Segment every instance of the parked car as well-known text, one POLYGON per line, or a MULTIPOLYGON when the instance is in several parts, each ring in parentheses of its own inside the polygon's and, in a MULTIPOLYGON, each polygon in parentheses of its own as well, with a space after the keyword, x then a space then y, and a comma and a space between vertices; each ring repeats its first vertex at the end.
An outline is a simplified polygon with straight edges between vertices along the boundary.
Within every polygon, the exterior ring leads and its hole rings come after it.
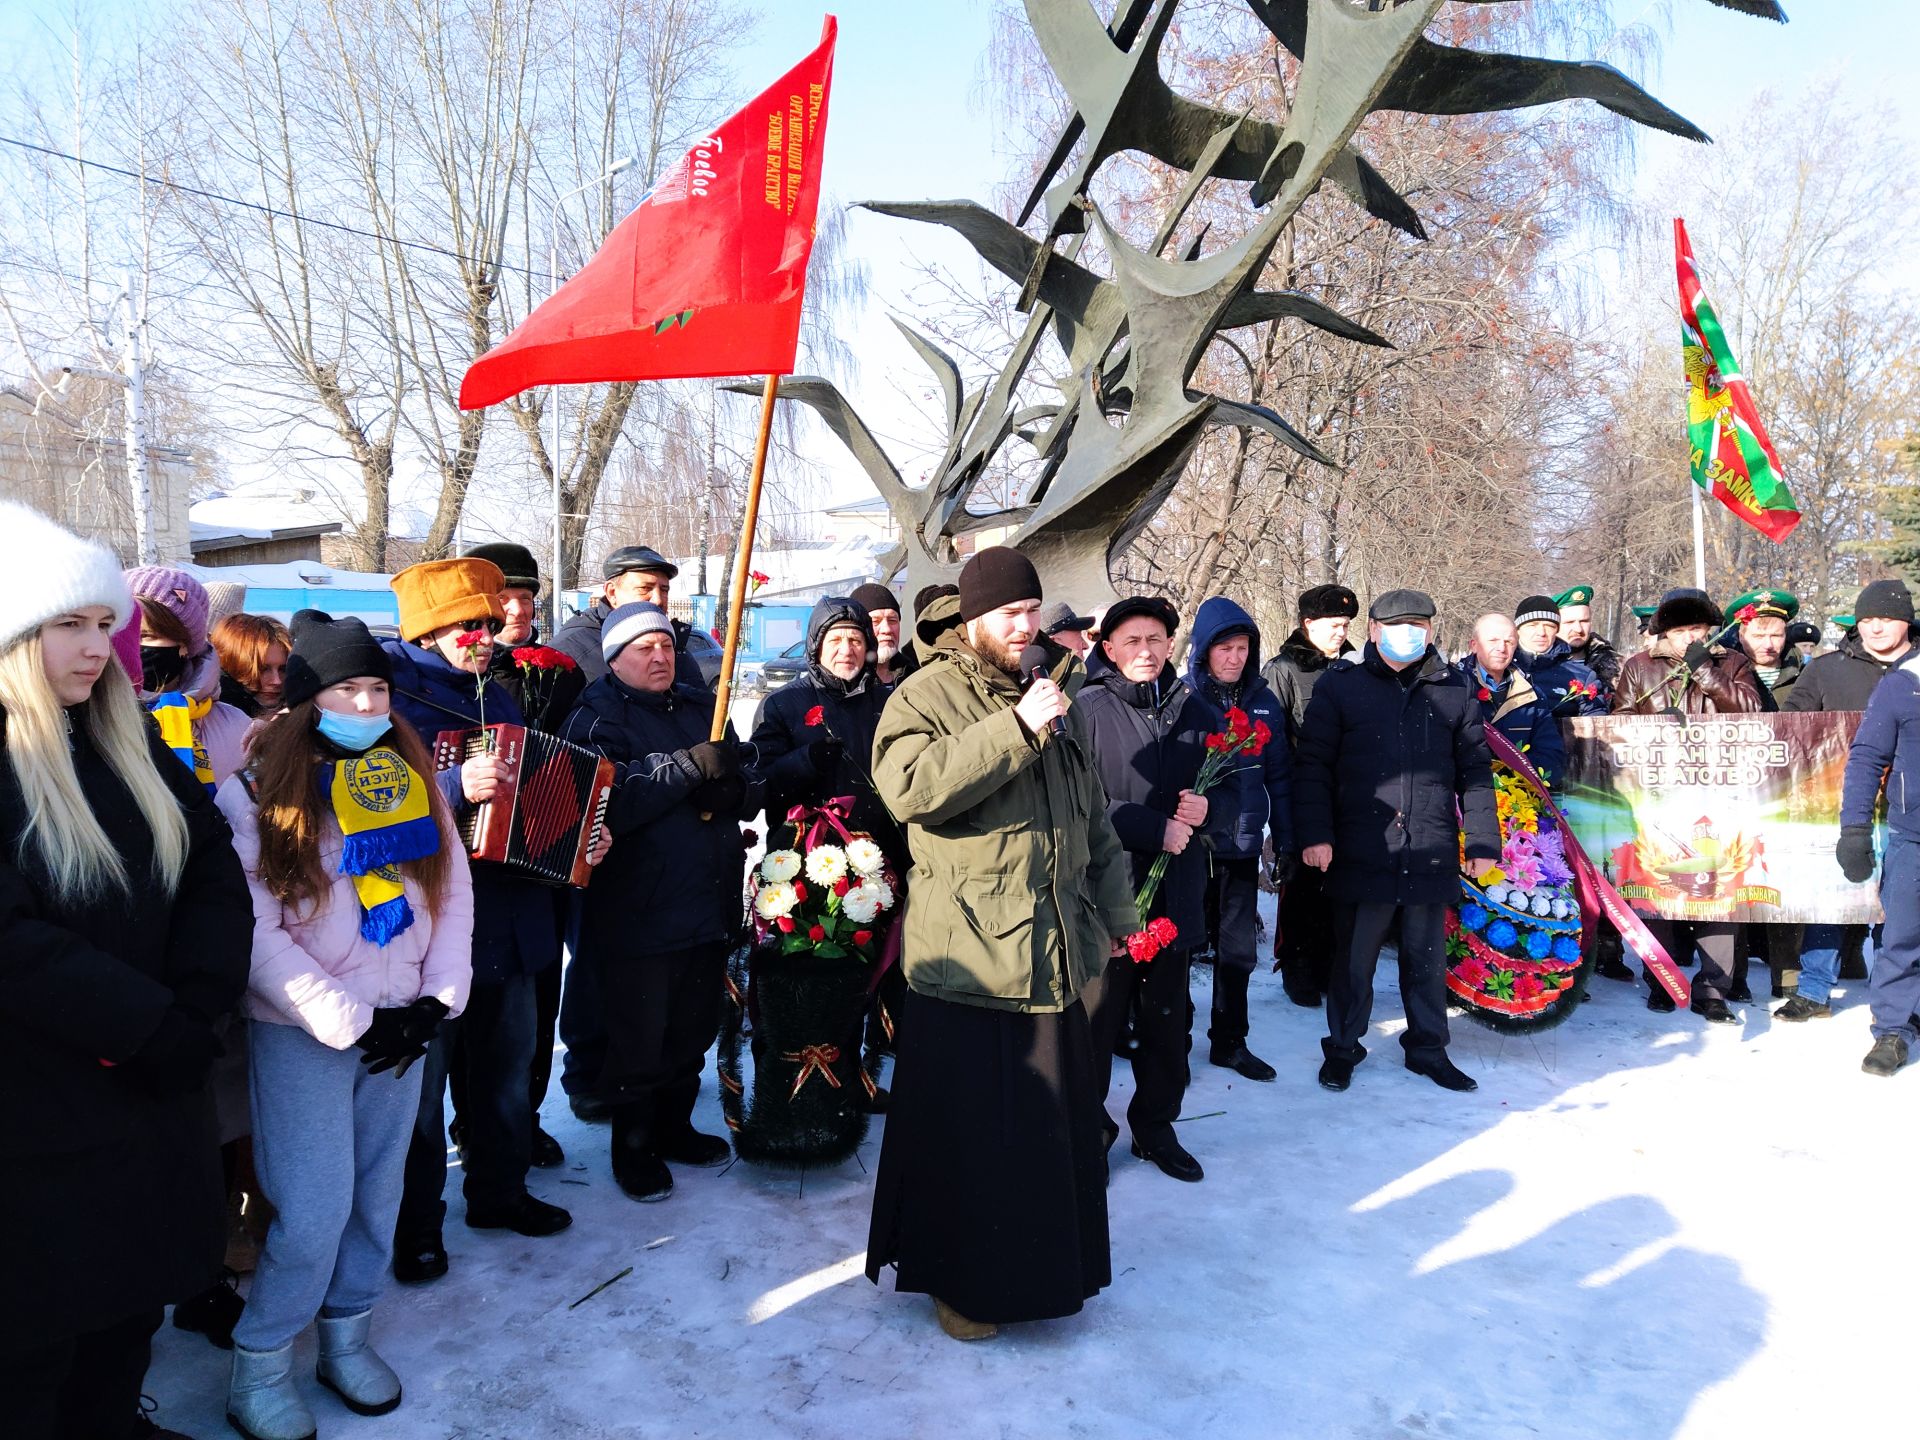
MULTIPOLYGON (((688 634, 687 653, 699 667, 703 679, 709 690, 717 686, 723 663, 724 647, 704 631, 694 627, 688 634)), ((736 671, 740 668, 736 660, 736 671)))

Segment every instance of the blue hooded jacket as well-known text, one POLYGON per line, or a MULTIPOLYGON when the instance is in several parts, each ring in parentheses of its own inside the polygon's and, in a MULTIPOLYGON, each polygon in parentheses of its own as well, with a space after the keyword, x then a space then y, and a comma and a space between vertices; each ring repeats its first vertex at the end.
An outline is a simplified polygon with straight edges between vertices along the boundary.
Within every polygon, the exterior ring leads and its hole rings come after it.
POLYGON ((1261 645, 1259 630, 1245 610, 1227 597, 1217 596, 1203 601, 1195 617, 1187 675, 1190 688, 1206 704, 1218 729, 1225 729, 1226 711, 1232 705, 1269 727, 1274 737, 1259 757, 1238 756, 1236 768, 1220 781, 1209 798, 1214 805, 1237 805, 1239 819, 1215 849, 1224 858, 1247 859, 1260 855, 1263 829, 1270 829, 1276 856, 1293 853, 1291 786, 1292 754, 1289 712, 1260 675, 1261 645), (1223 686, 1207 673, 1205 656, 1214 644, 1239 632, 1248 636, 1250 653, 1239 684, 1223 686))
POLYGON ((1527 675, 1535 690, 1556 719, 1609 714, 1608 688, 1593 670, 1572 658, 1571 649, 1564 640, 1556 638, 1547 651, 1536 655, 1521 647, 1516 650, 1513 663, 1527 675), (1579 681, 1590 693, 1583 697, 1569 694, 1569 685, 1579 681))

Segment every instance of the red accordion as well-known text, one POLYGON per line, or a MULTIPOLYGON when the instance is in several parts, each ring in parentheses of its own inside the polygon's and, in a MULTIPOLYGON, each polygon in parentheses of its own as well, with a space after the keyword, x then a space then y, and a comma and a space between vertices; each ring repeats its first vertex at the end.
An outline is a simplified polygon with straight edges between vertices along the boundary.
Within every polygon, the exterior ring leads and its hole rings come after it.
POLYGON ((439 732, 434 745, 435 770, 443 771, 471 758, 490 753, 508 760, 514 776, 488 801, 473 807, 459 827, 471 858, 499 863, 542 883, 585 887, 592 873, 587 861, 596 831, 605 823, 615 768, 607 758, 552 736, 515 724, 494 724, 483 727, 439 732))

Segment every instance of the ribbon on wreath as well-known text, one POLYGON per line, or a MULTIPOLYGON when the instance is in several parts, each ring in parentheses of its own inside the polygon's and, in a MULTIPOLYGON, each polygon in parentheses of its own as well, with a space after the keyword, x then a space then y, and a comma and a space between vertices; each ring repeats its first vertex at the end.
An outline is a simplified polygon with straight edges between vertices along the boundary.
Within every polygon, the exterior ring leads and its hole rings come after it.
MULTIPOLYGON (((1492 756, 1522 777, 1559 825, 1568 862, 1574 873, 1584 917, 1603 912, 1655 978, 1679 1006, 1690 1003, 1690 985, 1641 918, 1584 852, 1568 821, 1532 767, 1500 732, 1488 725, 1484 732, 1492 756)), ((1583 924, 1583 941, 1590 940, 1589 924, 1583 924)))
POLYGON ((831 1044, 816 1044, 807 1046, 796 1052, 783 1052, 781 1059, 801 1067, 789 1094, 789 1100, 796 1098, 802 1087, 813 1074, 818 1073, 834 1088, 841 1088, 842 1083, 831 1067, 841 1059, 841 1052, 838 1046, 831 1044))

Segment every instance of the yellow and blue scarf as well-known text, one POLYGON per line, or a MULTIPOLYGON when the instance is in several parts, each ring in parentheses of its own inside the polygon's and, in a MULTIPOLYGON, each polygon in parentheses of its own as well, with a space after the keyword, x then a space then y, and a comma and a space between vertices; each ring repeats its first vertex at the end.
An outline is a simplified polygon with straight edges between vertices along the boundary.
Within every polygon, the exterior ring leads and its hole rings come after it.
POLYGON ((214 701, 212 697, 200 699, 178 692, 165 692, 150 701, 149 708, 157 723, 163 741, 204 786, 211 796, 216 787, 207 750, 199 737, 199 724, 211 711, 214 701))
POLYGON ((344 836, 340 872, 351 876, 363 910, 359 933, 382 947, 410 927, 414 919, 397 865, 436 853, 442 837, 432 816, 428 784, 394 749, 377 745, 359 755, 334 762, 328 785, 333 812, 344 836))

